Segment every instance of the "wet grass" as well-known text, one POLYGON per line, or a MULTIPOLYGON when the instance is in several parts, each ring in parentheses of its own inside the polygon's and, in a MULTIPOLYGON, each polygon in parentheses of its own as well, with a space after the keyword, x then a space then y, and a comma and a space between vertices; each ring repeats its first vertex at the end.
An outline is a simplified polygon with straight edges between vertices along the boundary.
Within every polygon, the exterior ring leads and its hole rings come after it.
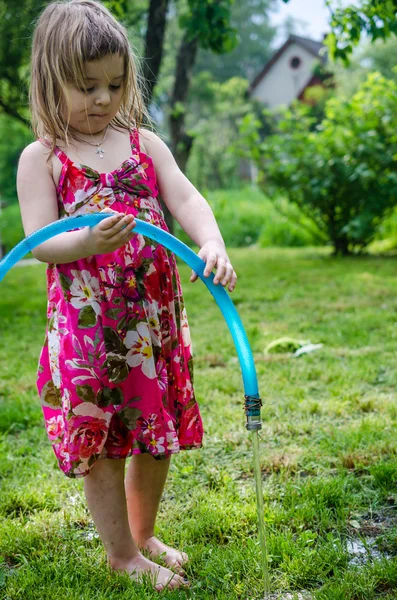
MULTIPOLYGON (((233 296, 253 348, 264 406, 260 447, 272 589, 286 598, 288 592, 307 590, 312 598, 332 600, 366 600, 397 597, 397 418, 395 357, 397 349, 397 272, 395 260, 386 258, 333 259, 322 249, 282 250, 243 249, 230 252, 240 279, 233 296), (296 358, 283 354, 264 355, 263 349, 282 335, 324 344, 322 350, 296 358), (360 559, 355 561, 354 548, 360 548, 360 559)), ((0 286, 0 596, 6 600, 156 599, 159 595, 107 570, 104 552, 85 506, 82 482, 68 480, 58 469, 44 429, 35 387, 35 372, 45 329, 45 292, 44 265, 13 269, 0 286)), ((205 448, 175 456, 158 518, 158 535, 167 543, 184 549, 190 556, 189 576, 193 584, 189 592, 165 592, 163 598, 234 599, 263 599, 257 529, 251 442, 244 426, 242 379, 233 343, 213 299, 201 283, 188 284, 189 268, 181 266, 196 359, 195 385, 206 429, 205 448)))

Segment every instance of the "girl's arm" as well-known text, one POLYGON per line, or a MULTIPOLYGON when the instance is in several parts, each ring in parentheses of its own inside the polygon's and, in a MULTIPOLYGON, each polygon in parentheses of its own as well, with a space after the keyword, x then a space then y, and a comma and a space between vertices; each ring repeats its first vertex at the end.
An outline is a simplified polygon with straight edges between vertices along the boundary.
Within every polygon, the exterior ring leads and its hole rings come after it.
MULTIPOLYGON (((204 275, 208 277, 215 266, 217 268, 214 280, 215 285, 220 282, 224 286, 229 285, 228 290, 232 291, 236 284, 237 276, 233 269, 226 251, 224 241, 212 211, 208 203, 181 171, 166 144, 155 134, 146 130, 141 130, 140 136, 147 154, 153 158, 160 194, 171 213, 193 241, 200 247, 199 255, 206 263, 204 275)), ((197 280, 197 276, 194 272, 190 281, 197 280)))
MULTIPOLYGON (((24 231, 26 236, 43 227, 59 219, 58 208, 55 186, 51 174, 51 167, 46 161, 48 153, 40 142, 34 142, 25 148, 20 157, 17 175, 17 189, 24 231)), ((83 250, 85 233, 82 229, 74 232, 63 233, 41 244, 31 251, 37 260, 44 262, 60 264, 73 261, 88 255, 83 250)))
MULTIPOLYGON (((114 213, 114 216, 102 221, 93 228, 85 227, 76 231, 67 232, 59 234, 33 249, 32 253, 39 261, 47 263, 63 264, 71 262, 97 254, 112 252, 126 243, 134 234, 131 230, 135 225, 135 221, 131 215, 124 215, 108 208, 101 212, 114 213)), ((59 219, 56 191, 51 172, 51 168, 47 161, 48 153, 41 143, 37 141, 31 144, 22 152, 18 166, 17 181, 17 190, 25 236, 59 219)))

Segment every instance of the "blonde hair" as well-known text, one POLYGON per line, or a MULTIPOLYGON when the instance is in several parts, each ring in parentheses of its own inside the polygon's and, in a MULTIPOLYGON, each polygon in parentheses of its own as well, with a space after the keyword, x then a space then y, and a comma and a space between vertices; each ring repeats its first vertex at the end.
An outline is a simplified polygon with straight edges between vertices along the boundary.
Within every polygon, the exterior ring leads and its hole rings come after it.
POLYGON ((143 100, 141 77, 136 65, 136 58, 129 43, 125 29, 100 2, 93 0, 57 0, 49 4, 40 15, 37 21, 33 38, 31 62, 31 79, 29 96, 33 130, 37 137, 49 137, 54 150, 57 138, 69 144, 68 132, 69 128, 70 108, 66 83, 71 83, 81 88, 85 79, 84 66, 85 61, 98 60, 110 54, 119 54, 124 58, 125 66, 124 88, 120 108, 110 125, 128 129, 151 121, 143 100), (66 111, 69 118, 63 117, 66 111))

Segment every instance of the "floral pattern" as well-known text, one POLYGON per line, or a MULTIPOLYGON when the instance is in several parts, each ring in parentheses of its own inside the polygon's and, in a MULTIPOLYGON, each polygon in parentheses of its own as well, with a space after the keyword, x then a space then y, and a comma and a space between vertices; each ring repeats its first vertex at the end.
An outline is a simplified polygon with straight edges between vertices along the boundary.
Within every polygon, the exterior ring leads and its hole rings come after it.
MULTIPOLYGON (((189 329, 179 276, 174 255, 156 242, 137 234, 126 245, 111 253, 93 256, 65 264, 49 264, 47 270, 47 288, 48 294, 46 334, 38 365, 37 386, 42 406, 47 433, 62 471, 69 477, 81 477, 88 474, 95 461, 101 458, 125 458, 133 454, 149 453, 156 459, 165 458, 184 449, 201 447, 203 434, 202 423, 193 388, 193 364, 189 329)), ((57 191, 60 218, 102 211, 106 207, 135 216, 167 230, 159 201, 154 166, 151 158, 140 150, 138 131, 130 133, 132 155, 112 173, 99 173, 84 165, 76 165, 57 147, 54 151, 63 164, 57 191)))

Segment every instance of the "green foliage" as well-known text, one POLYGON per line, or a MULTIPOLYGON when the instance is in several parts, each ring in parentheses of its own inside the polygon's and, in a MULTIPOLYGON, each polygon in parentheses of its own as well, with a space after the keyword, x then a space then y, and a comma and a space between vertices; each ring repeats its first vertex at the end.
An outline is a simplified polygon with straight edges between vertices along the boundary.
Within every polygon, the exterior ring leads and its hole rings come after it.
POLYGON ((187 123, 190 133, 195 137, 195 141, 188 164, 187 175, 199 189, 213 189, 230 188, 239 184, 240 177, 239 168, 239 158, 230 150, 238 137, 238 123, 253 107, 251 102, 247 98, 248 81, 244 79, 235 77, 223 83, 215 81, 210 72, 202 71, 193 79, 189 105, 190 105, 189 116, 187 123))
POLYGON ((18 203, 14 203, 1 211, 0 226, 0 238, 2 245, 4 245, 6 252, 8 252, 20 242, 25 236, 22 223, 19 205, 18 203))
POLYGON ((213 52, 220 53, 230 52, 237 45, 236 30, 230 26, 231 8, 234 0, 188 0, 188 11, 180 17, 180 26, 187 31, 190 39, 198 38, 200 46, 213 52))
MULTIPOLYGON (((282 198, 272 201, 257 189, 247 186, 239 189, 227 189, 208 192, 206 197, 215 215, 227 247, 241 247, 255 245, 261 247, 279 246, 284 247, 316 246, 324 243, 324 239, 297 207, 289 203, 282 198)), ((175 232, 176 236, 189 245, 194 245, 178 224, 175 232)))
POLYGON ((324 121, 311 132, 313 119, 307 116, 307 107, 299 106, 293 111, 287 111, 279 124, 279 133, 260 142, 255 119, 246 117, 242 131, 246 138, 252 158, 256 161, 260 170, 260 184, 267 193, 278 196, 282 191, 330 239, 336 253, 346 254, 366 247, 373 239, 380 222, 390 213, 396 203, 397 191, 397 139, 396 135, 397 119, 397 84, 374 72, 351 99, 331 98, 326 104, 324 121))
MULTIPOLYGON (((330 10, 332 15, 330 24, 332 29, 331 34, 327 37, 326 42, 329 48, 331 57, 336 59, 340 59, 347 65, 354 47, 358 45, 364 32, 373 42, 379 39, 385 40, 393 34, 397 35, 397 0, 360 0, 359 5, 349 5, 343 8, 339 7, 333 9, 333 4, 332 0, 325 0, 325 3, 330 10)), ((283 0, 285 4, 291 0, 283 0)))
MULTIPOLYGON (((103 0, 103 4, 113 13, 115 17, 121 20, 125 19, 130 9, 128 0, 103 0)), ((133 3, 136 5, 136 2, 133 3)))
POLYGON ((0 114, 0 198, 4 200, 9 204, 17 201, 16 186, 16 176, 19 157, 23 148, 33 140, 33 135, 26 126, 15 119, 4 114, 0 114))
POLYGON ((379 71, 385 77, 397 81, 397 72, 395 68, 397 60, 397 37, 393 36, 386 41, 379 40, 372 44, 368 40, 364 43, 353 53, 352 58, 348 67, 338 62, 328 66, 332 69, 335 82, 335 87, 334 94, 339 95, 351 96, 356 93, 361 84, 365 81, 370 72, 379 71))
MULTIPOLYGON (((361 6, 348 6, 344 8, 339 7, 334 10, 331 21, 332 32, 327 39, 327 44, 330 50, 332 58, 341 59, 347 64, 354 46, 357 46, 364 32, 373 42, 379 39, 385 40, 392 34, 397 35, 397 21, 396 17, 397 9, 397 0, 361 0, 361 6)), ((327 0, 327 6, 331 5, 330 0, 327 0)))
POLYGON ((380 225, 378 229, 374 244, 373 244, 375 248, 379 248, 379 250, 384 251, 391 250, 397 248, 397 206, 396 206, 390 216, 383 221, 380 225))
POLYGON ((30 51, 30 40, 35 20, 41 10, 48 2, 41 0, 0 0, 0 108, 19 121, 28 123, 27 96, 27 86, 26 77, 30 51))

